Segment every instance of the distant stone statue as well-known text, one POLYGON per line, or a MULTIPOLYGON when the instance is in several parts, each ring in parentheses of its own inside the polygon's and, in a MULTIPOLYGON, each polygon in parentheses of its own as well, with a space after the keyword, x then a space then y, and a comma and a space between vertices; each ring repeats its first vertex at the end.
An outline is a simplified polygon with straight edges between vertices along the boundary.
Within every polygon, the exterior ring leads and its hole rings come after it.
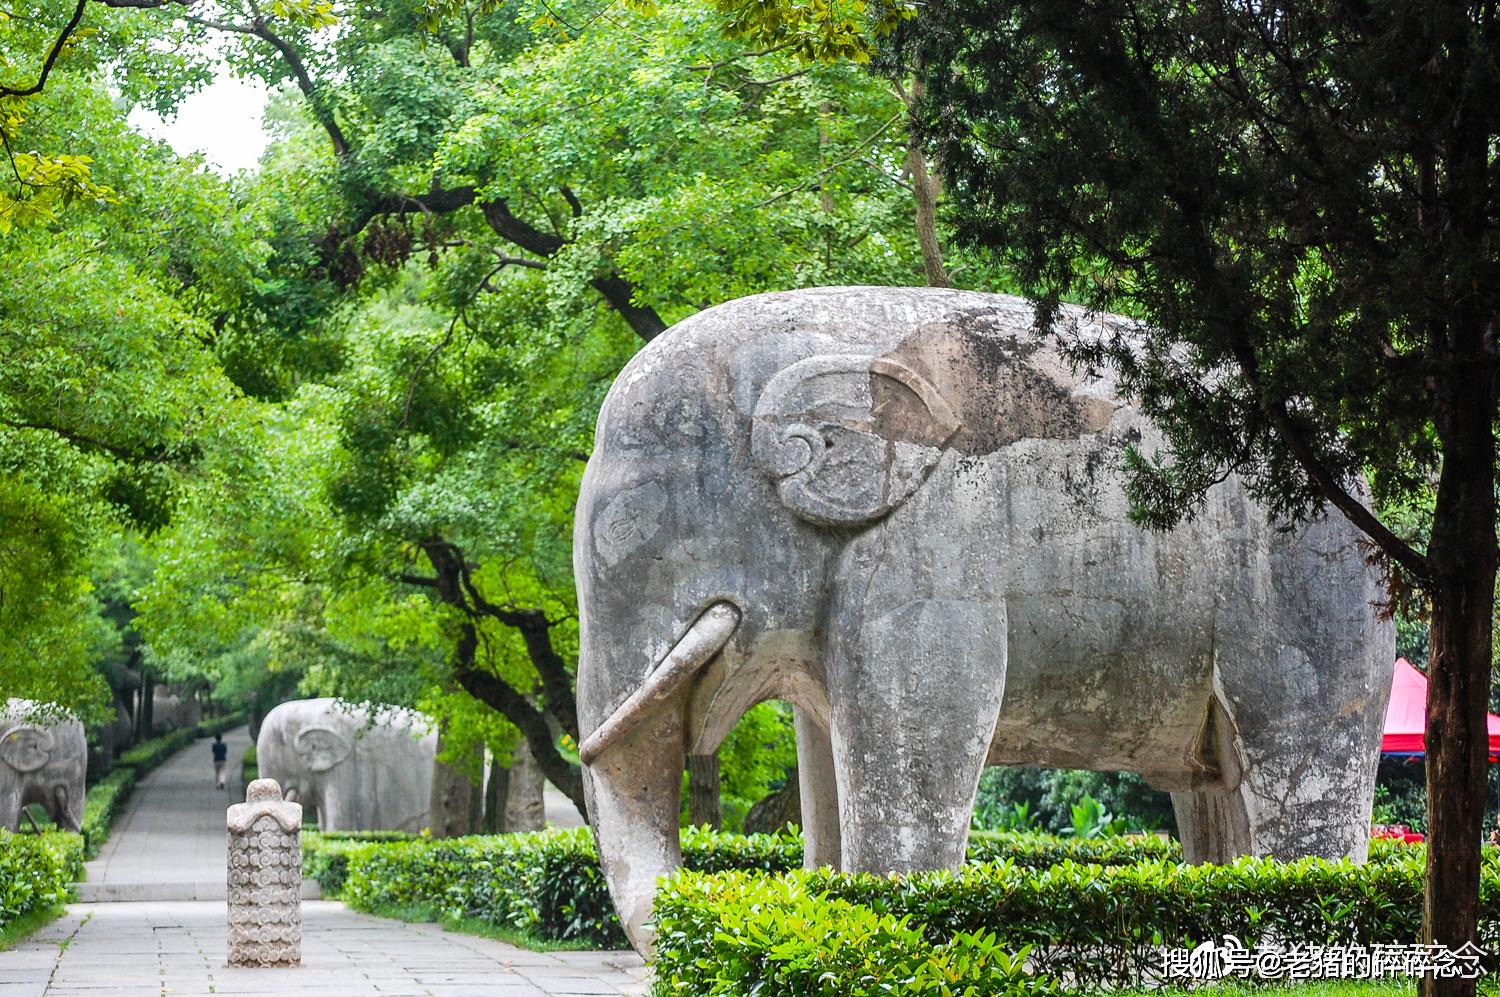
POLYGON ((229 964, 233 966, 291 966, 300 965, 301 921, 301 804, 283 801, 280 787, 274 779, 257 779, 248 786, 247 802, 228 807, 227 817, 229 841, 228 876, 229 964))
MULTIPOLYGON (((1194 517, 1157 533, 1132 523, 1123 467, 1130 446, 1152 455, 1165 437, 1104 375, 1079 370, 1034 334, 1034 310, 1020 298, 925 288, 828 288, 748 297, 697 313, 653 340, 630 361, 605 398, 576 509, 574 549, 581 626, 577 702, 590 815, 611 894, 633 944, 650 949, 649 907, 659 878, 681 863, 678 829, 684 755, 713 753, 746 709, 768 697, 794 704, 806 862, 880 873, 948 867, 962 863, 977 782, 986 763, 1134 771, 1171 794, 1189 861, 1221 861, 1240 854, 1366 857, 1379 737, 1394 664, 1394 628, 1375 608, 1386 596, 1379 570, 1367 564, 1361 534, 1336 514, 1283 531, 1234 474, 1213 485, 1194 517)), ((1135 334, 1129 320, 1064 308, 1061 320, 1083 341, 1135 334)))
POLYGON ((83 725, 74 717, 45 716, 39 712, 40 704, 29 700, 9 699, 0 715, 0 828, 17 829, 25 806, 38 803, 58 827, 73 832, 80 831, 83 813, 88 749, 83 725))
POLYGON ((290 701, 278 705, 264 717, 257 739, 258 772, 278 780, 288 798, 316 810, 321 831, 389 830, 417 832, 431 824, 430 808, 438 737, 436 724, 416 711, 391 708, 373 722, 368 711, 327 698, 290 701))

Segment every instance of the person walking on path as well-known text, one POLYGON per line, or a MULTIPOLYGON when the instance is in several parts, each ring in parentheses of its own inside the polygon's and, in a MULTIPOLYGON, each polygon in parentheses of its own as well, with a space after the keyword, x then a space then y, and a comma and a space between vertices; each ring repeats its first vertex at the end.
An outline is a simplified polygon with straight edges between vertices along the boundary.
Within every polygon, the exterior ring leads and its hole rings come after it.
POLYGON ((226 777, 228 746, 223 742, 222 734, 215 734, 212 746, 212 753, 216 785, 216 789, 223 790, 227 788, 226 777))

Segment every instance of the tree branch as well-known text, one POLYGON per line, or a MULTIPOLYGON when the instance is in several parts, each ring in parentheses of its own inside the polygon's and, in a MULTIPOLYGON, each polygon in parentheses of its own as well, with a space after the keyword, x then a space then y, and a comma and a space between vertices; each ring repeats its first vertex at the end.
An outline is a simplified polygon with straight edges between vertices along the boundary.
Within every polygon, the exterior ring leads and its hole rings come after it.
POLYGON ((82 449, 105 453, 131 463, 144 463, 157 464, 164 463, 170 459, 166 450, 162 446, 142 451, 100 440, 78 432, 50 425, 0 418, 0 425, 13 429, 43 432, 56 436, 82 449))
POLYGON ((219 31, 249 35, 266 41, 278 50, 300 89, 308 101, 314 116, 330 137, 335 155, 342 159, 349 153, 350 147, 338 123, 331 107, 327 104, 322 91, 312 80, 300 55, 292 45, 270 29, 263 18, 258 17, 248 24, 218 21, 200 17, 183 15, 185 20, 219 31))
POLYGON ((29 87, 22 88, 0 87, 0 97, 28 97, 41 92, 62 50, 71 36, 78 27, 86 8, 87 0, 78 0, 70 19, 56 39, 44 61, 37 81, 29 87))

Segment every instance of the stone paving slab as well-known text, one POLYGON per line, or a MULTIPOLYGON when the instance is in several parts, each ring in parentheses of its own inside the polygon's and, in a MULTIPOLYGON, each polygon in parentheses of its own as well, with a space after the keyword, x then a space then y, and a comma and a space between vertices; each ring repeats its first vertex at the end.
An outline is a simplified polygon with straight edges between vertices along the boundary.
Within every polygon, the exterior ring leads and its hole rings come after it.
POLYGON ((447 932, 432 924, 412 924, 353 913, 334 901, 304 902, 303 966, 283 969, 228 968, 226 906, 218 902, 175 901, 163 902, 80 903, 70 906, 66 916, 0 956, 0 997, 192 997, 215 994, 327 997, 478 997, 563 997, 567 995, 646 995, 647 969, 633 952, 535 953, 495 940, 447 932))

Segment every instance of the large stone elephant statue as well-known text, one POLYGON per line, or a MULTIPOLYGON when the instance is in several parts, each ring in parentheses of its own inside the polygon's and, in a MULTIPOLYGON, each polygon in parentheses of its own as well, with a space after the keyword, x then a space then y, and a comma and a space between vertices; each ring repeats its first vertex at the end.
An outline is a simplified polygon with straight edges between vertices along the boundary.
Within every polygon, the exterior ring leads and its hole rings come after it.
MULTIPOLYGON (((612 896, 633 944, 649 949, 649 907, 658 877, 679 866, 678 813, 684 752, 711 753, 749 706, 774 697, 794 704, 807 863, 880 873, 955 866, 963 859, 976 784, 986 763, 1133 771, 1172 793, 1187 856, 1197 862, 1254 854, 1365 857, 1380 729, 1394 661, 1394 629, 1374 608, 1384 590, 1353 529, 1337 516, 1279 530, 1233 476, 1215 485, 1194 517, 1169 532, 1151 532, 1130 522, 1122 466, 1127 445, 1153 451, 1161 435, 1104 377, 1082 376, 1033 334, 1033 310, 1020 298, 932 289, 834 288, 753 296, 704 311, 662 334, 628 364, 605 399, 577 505, 574 551, 582 630, 577 692, 587 798, 612 896)), ((1130 335, 1128 322, 1067 312, 1076 336, 1130 335)))
POLYGON ((317 809, 319 828, 324 831, 382 830, 418 831, 428 826, 437 739, 436 727, 421 714, 408 710, 385 709, 372 723, 369 711, 328 698, 285 702, 272 709, 261 723, 256 746, 259 776, 278 780, 286 798, 317 809))
POLYGON ((27 700, 9 699, 4 714, 0 716, 0 827, 18 828, 23 808, 38 803, 59 828, 75 832, 80 831, 84 808, 87 749, 84 727, 78 719, 49 717, 35 712, 39 705, 27 700))

